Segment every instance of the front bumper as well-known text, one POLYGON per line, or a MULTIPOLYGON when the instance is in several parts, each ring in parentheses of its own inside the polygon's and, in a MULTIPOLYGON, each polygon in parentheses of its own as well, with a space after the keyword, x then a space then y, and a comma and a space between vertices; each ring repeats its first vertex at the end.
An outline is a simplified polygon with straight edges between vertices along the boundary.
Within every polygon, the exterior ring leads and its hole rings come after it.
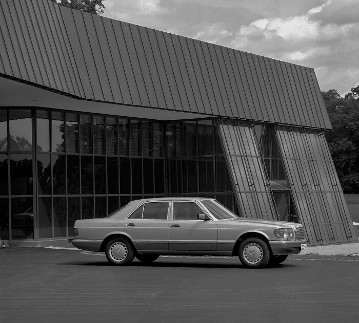
POLYGON ((68 240, 76 247, 83 250, 99 252, 101 248, 102 240, 90 240, 74 239, 72 238, 68 240))
POLYGON ((299 254, 305 245, 306 247, 305 241, 271 241, 269 242, 273 255, 284 255, 295 254, 299 254))

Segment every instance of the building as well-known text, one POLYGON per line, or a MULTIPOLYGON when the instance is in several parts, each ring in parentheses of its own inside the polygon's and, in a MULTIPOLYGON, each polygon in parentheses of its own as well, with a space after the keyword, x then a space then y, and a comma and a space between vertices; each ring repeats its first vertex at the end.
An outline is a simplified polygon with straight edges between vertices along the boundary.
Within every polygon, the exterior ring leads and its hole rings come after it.
POLYGON ((50 239, 66 239, 71 234, 75 219, 105 216, 132 199, 156 196, 213 196, 242 216, 248 217, 297 221, 304 223, 309 241, 313 245, 357 240, 357 234, 353 226, 323 132, 331 127, 313 69, 287 63, 163 32, 60 7, 48 0, 0 0, 0 237, 13 243, 31 241, 38 243, 50 239))

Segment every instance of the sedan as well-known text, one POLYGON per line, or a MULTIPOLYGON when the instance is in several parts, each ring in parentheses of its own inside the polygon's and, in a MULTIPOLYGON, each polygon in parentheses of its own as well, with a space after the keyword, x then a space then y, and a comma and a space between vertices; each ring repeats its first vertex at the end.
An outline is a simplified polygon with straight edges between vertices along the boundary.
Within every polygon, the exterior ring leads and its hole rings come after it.
POLYGON ((107 258, 110 263, 116 265, 125 265, 131 263, 134 257, 145 263, 150 263, 154 261, 161 255, 185 255, 238 256, 244 266, 254 268, 261 268, 269 264, 276 265, 285 261, 289 254, 298 254, 307 245, 303 225, 297 223, 246 218, 238 216, 214 199, 193 197, 195 198, 157 198, 134 200, 105 218, 76 220, 74 227, 74 237, 70 240, 72 244, 80 249, 98 252, 105 252, 107 258))

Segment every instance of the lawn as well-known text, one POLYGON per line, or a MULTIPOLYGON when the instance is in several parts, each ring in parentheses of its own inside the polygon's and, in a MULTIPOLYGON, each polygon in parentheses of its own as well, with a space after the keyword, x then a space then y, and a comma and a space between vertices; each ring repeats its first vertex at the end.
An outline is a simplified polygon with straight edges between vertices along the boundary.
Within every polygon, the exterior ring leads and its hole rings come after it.
POLYGON ((350 215, 351 215, 353 222, 355 222, 359 223, 359 194, 345 194, 345 199, 346 199, 350 215))

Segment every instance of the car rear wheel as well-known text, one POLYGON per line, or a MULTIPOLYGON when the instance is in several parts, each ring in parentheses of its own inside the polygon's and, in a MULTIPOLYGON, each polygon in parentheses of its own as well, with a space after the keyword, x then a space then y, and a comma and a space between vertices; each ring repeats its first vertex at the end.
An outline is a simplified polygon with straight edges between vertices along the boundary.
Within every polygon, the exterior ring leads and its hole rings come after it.
POLYGON ((272 265, 278 265, 285 261, 288 257, 288 255, 273 255, 270 257, 269 264, 272 265))
POLYGON ((159 258, 159 255, 153 254, 140 254, 136 255, 136 258, 142 262, 146 264, 147 264, 151 263, 159 258))
POLYGON ((269 249, 267 245, 263 240, 259 238, 254 237, 252 238, 248 238, 243 241, 240 245, 239 252, 239 258, 243 265, 247 267, 256 268, 261 268, 267 265, 269 261, 270 257, 270 253, 269 249))
POLYGON ((130 241, 124 238, 117 238, 110 240, 107 244, 105 250, 106 256, 109 262, 115 265, 126 265, 132 262, 132 261, 134 257, 134 252, 133 247, 130 241))

